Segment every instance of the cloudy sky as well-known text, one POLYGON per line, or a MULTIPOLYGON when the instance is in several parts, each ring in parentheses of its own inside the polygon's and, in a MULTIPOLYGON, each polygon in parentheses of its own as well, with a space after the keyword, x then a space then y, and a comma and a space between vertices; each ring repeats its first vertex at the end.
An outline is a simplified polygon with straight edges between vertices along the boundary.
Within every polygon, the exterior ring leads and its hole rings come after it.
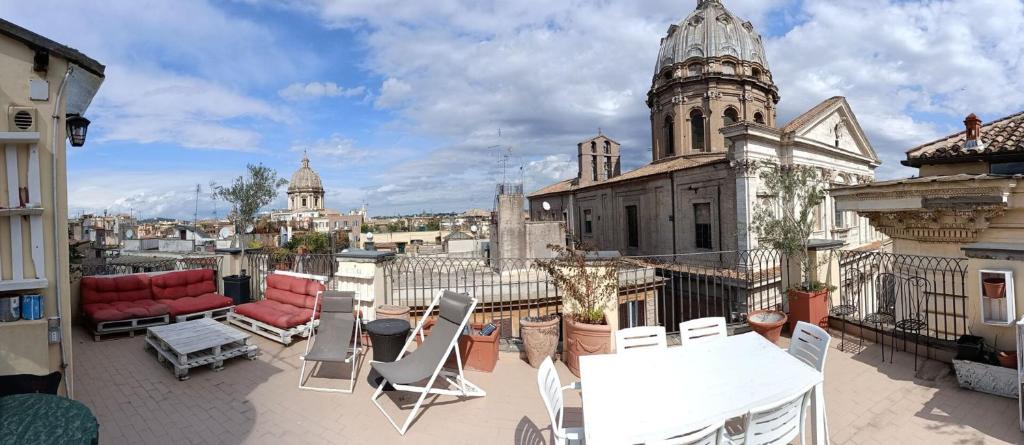
MULTIPOLYGON (((325 182, 328 207, 344 211, 368 201, 371 215, 491 207, 493 184, 506 174, 524 177, 529 190, 573 175, 575 142, 594 135, 599 128, 622 143, 625 166, 636 167, 649 159, 649 117, 644 101, 662 34, 694 9, 697 0, 221 0, 109 0, 102 2, 0 0, 2 17, 78 49, 107 65, 107 79, 87 116, 93 121, 87 147, 71 150, 68 169, 71 212, 132 211, 143 216, 192 217, 196 184, 201 184, 200 216, 225 215, 225 204, 209 199, 210 181, 226 182, 243 172, 247 163, 261 162, 290 178, 305 149, 325 182), (509 169, 501 166, 510 146, 509 169)), ((831 95, 845 95, 884 161, 877 177, 908 176, 898 164, 906 148, 961 129, 963 117, 971 111, 990 121, 1024 108, 1024 6, 1020 0, 723 0, 731 11, 753 22, 766 41, 770 67, 781 91, 779 122, 784 122, 831 95)), ((275 206, 284 207, 283 191, 275 206)))

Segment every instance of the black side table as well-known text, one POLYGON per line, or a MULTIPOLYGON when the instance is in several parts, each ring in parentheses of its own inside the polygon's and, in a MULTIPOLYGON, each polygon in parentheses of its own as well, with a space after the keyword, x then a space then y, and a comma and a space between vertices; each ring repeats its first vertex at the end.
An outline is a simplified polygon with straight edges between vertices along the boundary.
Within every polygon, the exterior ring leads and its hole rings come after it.
POLYGON ((392 362, 396 360, 407 340, 410 330, 410 325, 408 321, 401 319, 380 319, 366 323, 366 330, 370 338, 373 350, 373 360, 381 362, 392 362))

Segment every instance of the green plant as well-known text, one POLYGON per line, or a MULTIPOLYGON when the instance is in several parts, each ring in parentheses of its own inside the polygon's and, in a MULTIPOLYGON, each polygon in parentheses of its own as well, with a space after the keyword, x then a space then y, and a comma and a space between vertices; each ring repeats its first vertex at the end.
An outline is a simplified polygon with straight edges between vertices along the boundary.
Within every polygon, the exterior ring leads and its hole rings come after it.
POLYGON ((314 232, 307 232, 293 235, 288 241, 288 250, 297 251, 300 247, 305 249, 309 253, 317 254, 330 252, 330 239, 328 235, 324 233, 314 232))
POLYGON ((248 249, 256 250, 257 249, 261 249, 264 247, 263 243, 257 240, 253 240, 248 243, 248 249))
POLYGON ((551 244, 546 247, 556 253, 555 258, 538 261, 538 267, 549 275, 567 302, 566 309, 576 321, 589 324, 605 324, 604 310, 606 306, 618 293, 617 268, 607 260, 592 260, 587 256, 592 250, 582 249, 569 249, 563 246, 551 244))
MULTIPOLYGON (((247 164, 247 174, 235 178, 229 186, 211 184, 215 195, 230 203, 232 207, 229 218, 235 227, 236 241, 241 235, 247 226, 255 223, 256 216, 260 209, 268 205, 277 197, 278 189, 288 182, 284 179, 278 177, 275 171, 260 164, 247 164)), ((242 246, 242 256, 243 262, 245 255, 245 245, 239 241, 238 245, 242 246)))
POLYGON ((799 261, 802 273, 802 278, 798 289, 806 291, 815 291, 815 265, 811 264, 808 249, 810 237, 814 230, 814 215, 816 208, 824 202, 826 195, 824 180, 816 168, 805 166, 783 166, 768 164, 761 171, 760 178, 765 189, 770 196, 766 205, 756 208, 753 217, 753 225, 761 243, 765 243, 788 257, 799 261))
POLYGON ((287 249, 279 247, 269 249, 268 254, 270 259, 273 264, 286 263, 290 263, 292 257, 292 253, 287 249))

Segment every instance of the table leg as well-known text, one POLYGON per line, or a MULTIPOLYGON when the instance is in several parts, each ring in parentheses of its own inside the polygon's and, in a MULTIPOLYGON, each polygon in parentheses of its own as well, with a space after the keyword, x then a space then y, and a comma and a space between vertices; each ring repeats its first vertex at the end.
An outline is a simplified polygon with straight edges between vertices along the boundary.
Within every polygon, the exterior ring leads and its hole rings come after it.
POLYGON ((827 445, 829 441, 827 429, 826 420, 823 382, 814 386, 813 397, 811 403, 812 414, 814 423, 812 427, 812 443, 816 445, 827 445))

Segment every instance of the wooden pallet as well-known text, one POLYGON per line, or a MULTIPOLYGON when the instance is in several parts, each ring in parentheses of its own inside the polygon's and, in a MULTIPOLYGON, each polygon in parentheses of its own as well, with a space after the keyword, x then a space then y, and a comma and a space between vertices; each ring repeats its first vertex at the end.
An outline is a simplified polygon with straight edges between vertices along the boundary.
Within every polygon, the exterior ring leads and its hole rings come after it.
POLYGON ((258 346, 249 344, 250 336, 234 329, 229 328, 209 318, 204 318, 168 326, 177 329, 153 329, 147 330, 144 348, 155 351, 159 362, 169 364, 176 377, 183 381, 189 378, 189 369, 201 366, 208 366, 214 371, 222 370, 224 361, 231 358, 244 356, 252 361, 257 357, 258 346))
MULTIPOLYGON (((295 336, 300 336, 305 338, 309 337, 311 328, 308 322, 289 329, 282 329, 245 316, 231 311, 228 315, 228 322, 257 334, 285 345, 289 345, 295 336)), ((312 324, 312 328, 318 326, 320 320, 315 320, 312 324)))
POLYGON ((97 323, 93 331, 94 341, 101 341, 105 335, 109 335, 123 333, 128 333, 130 337, 134 337, 135 331, 142 330, 156 326, 165 325, 169 323, 169 315, 165 314, 160 316, 102 322, 97 323))
POLYGON ((180 315, 175 317, 175 322, 177 323, 194 320, 205 318, 208 318, 222 321, 227 319, 229 313, 233 312, 235 306, 231 306, 227 307, 180 315))

